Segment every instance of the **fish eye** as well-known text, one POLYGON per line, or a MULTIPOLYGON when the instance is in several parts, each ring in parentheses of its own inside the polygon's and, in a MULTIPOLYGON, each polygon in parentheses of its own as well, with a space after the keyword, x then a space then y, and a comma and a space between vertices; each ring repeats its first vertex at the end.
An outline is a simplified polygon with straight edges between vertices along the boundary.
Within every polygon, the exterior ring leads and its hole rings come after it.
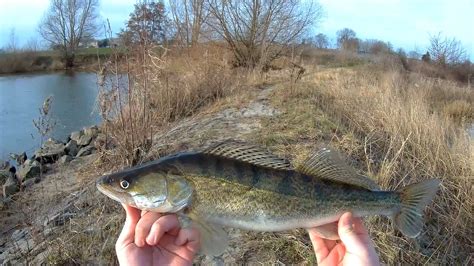
POLYGON ((123 180, 120 182, 120 186, 124 189, 127 189, 129 186, 129 182, 125 180, 123 180))

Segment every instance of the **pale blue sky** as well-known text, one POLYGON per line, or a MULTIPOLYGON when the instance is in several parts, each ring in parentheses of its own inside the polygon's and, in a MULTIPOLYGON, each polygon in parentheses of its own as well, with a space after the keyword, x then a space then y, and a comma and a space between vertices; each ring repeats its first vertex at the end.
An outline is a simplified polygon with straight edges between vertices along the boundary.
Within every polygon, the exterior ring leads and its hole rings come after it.
MULTIPOLYGON (((434 34, 441 32, 445 35, 456 38, 462 42, 472 59, 474 55, 474 0, 319 0, 326 13, 324 20, 315 31, 324 33, 334 40, 337 30, 346 27, 352 28, 361 39, 373 38, 391 42, 395 48, 401 47, 408 51, 416 49, 423 53, 428 43, 429 34, 434 34)), ((49 0, 0 0, 0 48, 8 43, 10 29, 14 27, 19 44, 24 44, 30 39, 39 38, 36 32, 37 25, 48 6, 49 0)), ((132 11, 135 0, 101 0, 100 14, 104 20, 109 18, 114 32, 118 32, 128 18, 128 14, 132 11)))

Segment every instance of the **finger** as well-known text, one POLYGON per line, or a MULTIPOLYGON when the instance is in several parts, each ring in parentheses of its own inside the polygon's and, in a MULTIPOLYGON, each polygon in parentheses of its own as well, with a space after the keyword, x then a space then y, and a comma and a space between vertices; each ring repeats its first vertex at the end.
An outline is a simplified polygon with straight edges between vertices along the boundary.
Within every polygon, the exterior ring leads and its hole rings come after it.
MULTIPOLYGON (((356 228, 353 217, 351 213, 344 213, 341 217, 338 224, 338 231, 339 235, 347 250, 352 253, 357 253, 365 250, 365 242, 359 233, 360 228, 356 228)), ((361 227, 361 222, 360 220, 358 226, 361 227)))
POLYGON ((148 235, 155 221, 157 221, 162 215, 163 214, 152 212, 143 212, 141 217, 136 226, 135 231, 135 238, 134 236, 135 244, 139 247, 144 247, 146 244, 146 238, 148 235))
POLYGON ((338 245, 337 245, 333 248, 325 259, 320 262, 318 260, 318 265, 340 265, 345 255, 345 249, 344 245, 340 244, 338 245))
POLYGON ((126 219, 122 230, 117 241, 116 245, 118 248, 123 247, 134 241, 135 229, 136 226, 140 218, 140 210, 130 206, 122 204, 122 205, 126 212, 126 219))
POLYGON ((176 239, 177 238, 166 233, 163 236, 160 240, 158 244, 158 245, 171 254, 174 254, 175 257, 180 257, 186 260, 191 262, 193 259, 196 252, 192 251, 187 248, 182 247, 184 246, 179 246, 175 244, 176 239))
POLYGON ((319 236, 315 230, 311 228, 312 229, 308 229, 309 234, 311 242, 312 242, 314 251, 317 258, 318 264, 326 258, 329 253, 329 250, 327 246, 325 240, 320 237, 319 236))
POLYGON ((173 230, 179 229, 180 225, 176 215, 166 215, 158 218, 152 225, 146 238, 146 243, 149 245, 153 246, 157 244, 164 234, 173 230))
POLYGON ((196 253, 199 250, 200 246, 200 236, 199 231, 193 228, 184 228, 180 230, 175 242, 176 245, 179 246, 186 245, 186 248, 192 252, 196 253))
POLYGON ((369 237, 367 229, 365 225, 364 224, 362 219, 357 217, 354 217, 353 220, 353 224, 355 232, 361 236, 369 237))

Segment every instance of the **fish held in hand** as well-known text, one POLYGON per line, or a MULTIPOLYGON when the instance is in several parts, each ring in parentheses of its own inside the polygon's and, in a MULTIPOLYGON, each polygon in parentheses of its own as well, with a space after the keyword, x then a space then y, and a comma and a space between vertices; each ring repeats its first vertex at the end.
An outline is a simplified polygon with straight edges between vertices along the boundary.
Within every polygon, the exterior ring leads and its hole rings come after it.
POLYGON ((210 255, 220 255, 227 245, 227 236, 222 226, 258 231, 281 231, 299 228, 318 228, 321 233, 329 238, 337 239, 337 232, 330 225, 346 212, 352 212, 354 216, 383 215, 392 218, 397 228, 408 237, 414 238, 420 234, 423 224, 422 212, 437 192, 440 182, 436 179, 427 180, 393 191, 381 191, 375 182, 369 178, 359 174, 330 149, 322 149, 310 156, 301 166, 293 168, 289 162, 255 146, 237 142, 223 142, 199 152, 186 152, 174 154, 149 163, 105 176, 97 180, 97 188, 112 199, 139 209, 164 213, 176 213, 182 217, 190 219, 201 234, 202 253, 210 255))

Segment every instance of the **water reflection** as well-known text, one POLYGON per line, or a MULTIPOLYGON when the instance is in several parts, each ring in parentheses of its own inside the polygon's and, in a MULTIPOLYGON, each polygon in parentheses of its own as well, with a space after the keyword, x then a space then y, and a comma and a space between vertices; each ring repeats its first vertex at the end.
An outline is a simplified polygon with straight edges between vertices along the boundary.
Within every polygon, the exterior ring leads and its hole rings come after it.
POLYGON ((65 140, 71 132, 100 122, 100 118, 95 109, 98 89, 96 83, 97 79, 95 73, 66 72, 62 73, 36 74, 5 76, 0 76, 0 159, 6 160, 9 153, 27 151, 30 155, 39 145, 40 137, 31 120, 38 118, 39 114, 38 110, 46 97, 53 95, 53 100, 51 110, 51 114, 57 124, 51 134, 54 138, 65 140))

